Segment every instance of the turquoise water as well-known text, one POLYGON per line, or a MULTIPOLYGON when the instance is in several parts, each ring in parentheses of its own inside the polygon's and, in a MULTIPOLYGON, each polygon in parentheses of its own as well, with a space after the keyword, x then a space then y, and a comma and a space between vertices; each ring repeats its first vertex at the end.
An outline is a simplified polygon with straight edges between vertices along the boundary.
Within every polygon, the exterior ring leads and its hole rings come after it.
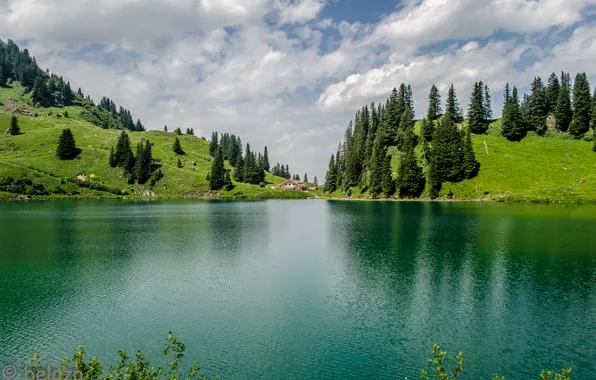
POLYGON ((596 371, 596 208, 482 203, 354 202, 314 201, 214 202, 167 201, 163 202, 83 201, 0 203, 0 363, 25 363, 32 347, 41 347, 44 363, 56 364, 80 345, 107 364, 115 364, 118 348, 132 353, 139 348, 158 359, 169 329, 187 344, 187 364, 197 360, 206 374, 226 379, 385 379, 418 378, 434 342, 451 352, 464 351, 466 379, 488 379, 496 371, 510 379, 536 379, 541 369, 572 366, 578 379, 590 379, 596 371))

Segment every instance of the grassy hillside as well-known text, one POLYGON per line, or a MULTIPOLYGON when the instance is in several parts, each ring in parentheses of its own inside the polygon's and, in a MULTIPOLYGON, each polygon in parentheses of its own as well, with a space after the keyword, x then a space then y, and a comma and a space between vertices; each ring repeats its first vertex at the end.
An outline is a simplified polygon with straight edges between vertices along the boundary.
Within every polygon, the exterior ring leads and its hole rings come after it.
MULTIPOLYGON (((547 132, 546 136, 541 136, 531 133, 520 142, 511 142, 500 136, 500 119, 491 124, 487 135, 473 135, 473 143, 476 156, 481 165, 478 177, 458 183, 444 183, 440 195, 445 198, 451 191, 454 199, 549 202, 596 202, 596 153, 592 151, 592 131, 583 139, 577 140, 568 135, 555 132, 547 132), (486 153, 485 141, 488 148, 486 153)), ((396 176, 400 154, 394 147, 390 147, 389 152, 392 156, 392 170, 396 176)), ((350 196, 354 198, 370 198, 369 193, 360 194, 361 188, 352 189, 350 196)), ((331 197, 344 197, 348 195, 336 191, 331 197)), ((419 123, 416 124, 416 133, 419 133, 419 123)), ((428 185, 423 196, 428 194, 428 185)), ((419 154, 422 147, 418 146, 419 154)))
MULTIPOLYGON (((0 88, 0 177, 27 178, 34 184, 41 184, 53 194, 43 198, 75 196, 80 197, 161 197, 166 198, 189 197, 254 198, 304 198, 315 194, 275 190, 270 187, 285 180, 267 173, 265 187, 235 182, 236 187, 229 192, 222 190, 215 194, 209 192, 209 183, 206 177, 211 167, 211 158, 208 153, 209 143, 198 137, 186 135, 179 136, 185 155, 179 157, 171 150, 176 134, 158 131, 128 133, 134 148, 141 139, 149 139, 153 145, 153 157, 161 161, 164 177, 152 187, 149 182, 144 185, 129 185, 120 168, 111 168, 108 163, 110 147, 114 146, 121 131, 100 128, 80 119, 81 107, 48 108, 35 108, 29 105, 29 98, 23 95, 23 88, 0 88), (77 159, 64 161, 57 159, 55 151, 59 136, 64 128, 71 128, 77 144, 83 150, 77 159), (9 127, 15 102, 22 112, 33 116, 18 115, 19 124, 22 134, 7 138, 3 132, 9 127), (83 183, 76 183, 75 176, 85 176, 83 183), (177 168, 178 157, 182 161, 183 167, 177 168), (68 118, 62 116, 68 110, 68 118)), ((16 194, 0 192, 0 198, 14 198, 16 194)))

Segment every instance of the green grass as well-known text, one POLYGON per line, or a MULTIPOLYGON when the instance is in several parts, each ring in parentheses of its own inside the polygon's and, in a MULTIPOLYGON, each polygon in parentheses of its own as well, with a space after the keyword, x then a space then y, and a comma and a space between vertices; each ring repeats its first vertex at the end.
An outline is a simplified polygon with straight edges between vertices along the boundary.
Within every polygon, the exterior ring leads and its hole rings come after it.
MULTIPOLYGON (((492 123, 486 135, 472 135, 473 143, 476 156, 481 165, 478 177, 458 183, 444 183, 440 196, 444 199, 451 190, 454 199, 467 200, 541 202, 580 203, 596 202, 596 153, 592 151, 594 144, 591 140, 592 131, 583 139, 575 139, 565 133, 549 132, 543 137, 530 132, 521 142, 511 142, 500 136, 500 119, 492 123), (485 141, 488 148, 486 153, 485 141)), ((390 147, 387 153, 392 155, 392 172, 397 173, 399 164, 400 154, 395 147, 390 147)), ((352 188, 350 196, 354 198, 371 198, 368 193, 361 194, 361 188, 352 188)), ((344 197, 348 195, 339 191, 329 195, 333 197, 344 197)), ((428 186, 422 197, 428 197, 428 186)), ((419 134, 419 122, 414 130, 419 134)), ((420 156, 421 150, 420 144, 416 150, 420 156)))
MULTIPOLYGON (((28 104, 28 97, 23 95, 22 87, 0 89, 0 146, 0 176, 11 176, 15 178, 31 178, 34 183, 41 183, 50 190, 59 185, 70 193, 74 190, 78 191, 77 197, 116 197, 113 193, 80 187, 72 182, 77 175, 88 176, 86 180, 128 193, 127 197, 141 197, 144 190, 153 192, 157 198, 173 198, 204 197, 256 199, 263 198, 303 198, 315 196, 317 192, 301 193, 271 189, 271 186, 281 183, 285 179, 266 173, 266 187, 235 182, 236 187, 230 191, 221 190, 216 193, 209 192, 209 183, 206 177, 211 167, 211 158, 208 153, 209 143, 197 137, 188 135, 179 136, 185 155, 179 156, 172 151, 175 134, 161 131, 129 132, 132 146, 136 148, 137 143, 143 139, 149 139, 153 144, 152 149, 153 157, 160 160, 164 177, 152 187, 149 182, 143 185, 129 185, 121 169, 110 167, 108 163, 110 147, 115 146, 120 130, 105 130, 78 118, 82 109, 78 107, 55 108, 57 107, 35 109, 28 104), (28 106, 38 117, 17 116, 22 134, 8 138, 3 134, 10 124, 11 114, 5 111, 6 97, 28 106), (78 159, 63 161, 58 159, 55 152, 59 135, 64 128, 71 128, 78 146, 82 151, 78 159), (67 109, 70 118, 57 117, 58 112, 62 116, 67 109), (176 168, 179 157, 183 164, 183 168, 176 168)), ((0 193, 0 199, 14 198, 14 194, 0 193)), ((67 195, 50 195, 49 198, 59 198, 67 195)), ((227 161, 226 167, 231 168, 227 161)))

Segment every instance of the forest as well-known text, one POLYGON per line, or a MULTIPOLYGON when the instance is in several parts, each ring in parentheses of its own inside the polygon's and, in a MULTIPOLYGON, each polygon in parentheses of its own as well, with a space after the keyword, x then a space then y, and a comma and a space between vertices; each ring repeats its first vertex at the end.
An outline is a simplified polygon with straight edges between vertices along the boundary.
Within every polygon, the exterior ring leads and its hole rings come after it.
MULTIPOLYGON (((386 103, 365 105, 357 112, 354 120, 350 122, 336 152, 331 155, 325 181, 324 191, 331 193, 338 191, 350 195, 353 188, 358 186, 374 198, 380 197, 419 198, 425 191, 429 198, 437 198, 445 182, 457 183, 475 177, 481 169, 474 152, 471 135, 487 134, 490 123, 494 121, 489 87, 480 81, 474 83, 466 116, 457 98, 456 90, 453 85, 449 86, 444 112, 438 86, 432 85, 428 97, 428 111, 415 130, 414 107, 411 85, 403 84, 393 90, 386 103), (390 147, 395 147, 399 156, 399 167, 395 176, 391 169, 391 155, 388 151, 390 147)), ((592 95, 586 73, 577 73, 572 86, 570 74, 563 71, 559 76, 553 72, 546 83, 539 77, 535 77, 530 86, 530 93, 520 97, 517 87, 507 83, 503 92, 504 102, 501 121, 501 136, 512 143, 520 141, 530 132, 542 137, 550 133, 565 134, 577 139, 587 138, 592 139, 590 129, 596 126, 596 92, 592 95)), ((596 140, 593 149, 596 153, 596 140)))

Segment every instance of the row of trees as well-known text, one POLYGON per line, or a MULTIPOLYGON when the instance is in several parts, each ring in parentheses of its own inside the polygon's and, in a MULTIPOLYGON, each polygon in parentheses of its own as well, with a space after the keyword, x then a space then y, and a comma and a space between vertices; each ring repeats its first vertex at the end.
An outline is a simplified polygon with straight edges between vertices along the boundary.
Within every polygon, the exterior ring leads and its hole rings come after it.
MULTIPOLYGON (((521 100, 516 86, 512 88, 507 84, 504 91, 504 104, 502 116, 502 135, 512 141, 519 141, 530 131, 534 131, 541 136, 547 131, 549 122, 557 131, 569 134, 577 138, 581 137, 592 128, 596 128, 596 91, 591 96, 591 88, 585 72, 577 73, 572 87, 570 74, 562 72, 559 78, 554 72, 550 76, 546 85, 540 77, 535 77, 530 87, 530 94, 524 94, 521 100)), ((594 149, 596 152, 596 140, 594 149)))
MULTIPOLYGON (((361 186, 363 192, 367 191, 374 197, 381 195, 390 196, 398 191, 400 197, 409 198, 421 196, 427 180, 430 182, 431 196, 437 197, 444 181, 456 182, 476 175, 478 168, 471 141, 471 127, 462 131, 457 126, 463 119, 463 112, 459 105, 454 87, 449 88, 444 115, 442 112, 438 90, 434 85, 429 95, 429 107, 427 115, 422 124, 422 140, 414 132, 414 114, 411 86, 402 83, 398 89, 394 89, 390 97, 384 104, 365 106, 357 112, 355 120, 348 125, 344 138, 335 154, 331 156, 325 182, 325 191, 332 192, 339 189, 350 193, 352 187, 361 186), (396 146, 400 158, 397 178, 394 178, 391 167, 391 157, 388 153, 389 146, 396 146)), ((492 114, 488 87, 478 81, 474 86, 473 97, 468 114, 474 116, 476 132, 485 131, 492 114)))
POLYGON ((139 119, 134 123, 130 112, 122 107, 117 107, 110 99, 105 97, 96 106, 90 96, 85 96, 80 88, 74 93, 72 89, 70 83, 63 78, 38 67, 35 58, 30 56, 28 49, 21 50, 15 42, 9 39, 6 44, 0 41, 0 86, 5 87, 11 82, 19 82, 25 89, 25 93, 31 93, 32 102, 34 106, 47 107, 51 106, 58 107, 77 105, 86 108, 81 114, 82 118, 102 128, 125 129, 132 131, 144 131, 145 129, 139 119))
POLYGON ((140 184, 144 184, 151 178, 154 173, 154 161, 152 155, 152 143, 148 140, 138 142, 136 156, 133 153, 129 137, 125 131, 122 131, 117 141, 116 150, 112 147, 110 151, 109 163, 112 168, 119 167, 123 169, 125 174, 128 178, 129 183, 137 182, 140 184))

